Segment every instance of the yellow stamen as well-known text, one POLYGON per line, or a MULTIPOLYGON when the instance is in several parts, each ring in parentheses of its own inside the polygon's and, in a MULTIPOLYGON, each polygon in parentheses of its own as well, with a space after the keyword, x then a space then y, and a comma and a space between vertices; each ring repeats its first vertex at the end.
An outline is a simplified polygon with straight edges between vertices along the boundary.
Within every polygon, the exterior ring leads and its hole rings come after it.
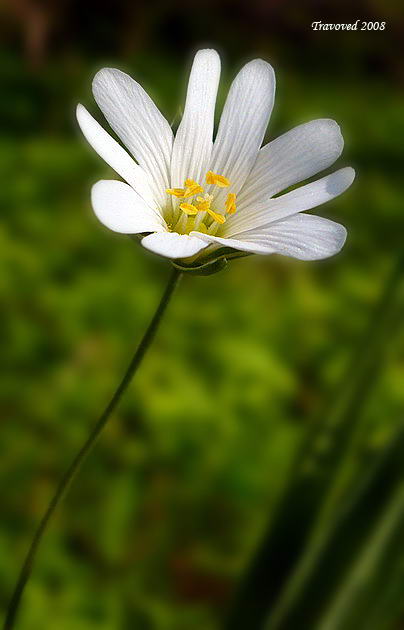
POLYGON ((199 211, 204 212, 208 211, 210 209, 211 203, 213 199, 213 195, 205 194, 203 197, 199 196, 197 198, 197 202, 196 207, 197 207, 199 211))
POLYGON ((185 190, 180 188, 173 188, 171 189, 166 189, 166 192, 169 194, 177 197, 180 198, 184 197, 185 190))
POLYGON ((180 205, 180 209, 186 214, 189 216, 192 216, 197 214, 198 212, 198 208, 192 204, 186 203, 181 203, 180 205))
POLYGON ((236 194, 232 193, 229 193, 226 200, 225 204, 226 208, 226 212, 229 214, 234 214, 236 211, 236 194))
POLYGON ((187 178, 185 181, 185 185, 186 187, 190 187, 199 186, 200 187, 199 183, 194 180, 187 178))
POLYGON ((183 194, 184 199, 185 198, 190 197, 195 195, 195 194, 203 192, 203 188, 198 183, 193 180, 189 179, 185 179, 185 190, 183 194))
POLYGON ((203 197, 199 196, 197 197, 197 201, 202 202, 209 201, 207 202, 212 202, 214 197, 212 195, 205 193, 203 197))
MULTIPOLYGON (((210 208, 210 204, 212 203, 208 200, 201 200, 197 205, 198 210, 202 212, 208 211, 210 208)), ((198 197, 197 199, 199 200, 200 198, 198 197)))
MULTIPOLYGON (((188 233, 195 229, 205 233, 210 233, 213 228, 216 233, 215 223, 224 224, 226 220, 225 216, 211 209, 211 205, 214 198, 213 195, 205 194, 202 196, 197 196, 195 204, 186 202, 180 203, 179 207, 189 219, 184 216, 180 218, 175 229, 180 233, 188 233), (202 216, 197 219, 193 218, 200 212, 207 213, 214 220, 209 229, 203 222, 202 216)), ((167 193, 183 199, 194 196, 203 191, 203 187, 195 181, 191 179, 186 179, 184 184, 185 188, 183 189, 178 188, 166 189, 167 193)), ((230 185, 229 180, 222 176, 209 171, 206 176, 207 182, 222 187, 226 187, 230 185)), ((229 193, 225 204, 226 210, 229 214, 233 214, 236 210, 236 195, 233 193, 229 193)))
POLYGON ((212 171, 208 171, 206 175, 206 182, 209 184, 215 185, 219 187, 227 187, 231 185, 231 182, 225 177, 219 174, 213 173, 212 171))
POLYGON ((207 232, 207 228, 205 224, 204 223, 200 223, 196 230, 197 231, 206 234, 207 232))
POLYGON ((191 216, 187 219, 185 230, 186 230, 186 233, 188 233, 194 230, 195 224, 195 217, 191 216))
POLYGON ((207 211, 212 218, 217 222, 221 224, 225 223, 226 219, 224 216, 218 213, 217 213, 210 209, 207 210, 207 211))

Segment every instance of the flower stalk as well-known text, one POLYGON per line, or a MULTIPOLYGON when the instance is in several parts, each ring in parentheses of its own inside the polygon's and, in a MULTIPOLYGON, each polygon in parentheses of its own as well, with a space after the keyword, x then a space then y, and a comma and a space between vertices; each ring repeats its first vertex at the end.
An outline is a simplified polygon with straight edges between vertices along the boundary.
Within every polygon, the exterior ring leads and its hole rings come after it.
POLYGON ((165 290, 153 317, 143 337, 140 342, 128 367, 121 381, 107 406, 95 425, 90 434, 61 479, 55 493, 48 506, 40 522, 30 545, 12 594, 4 623, 3 630, 12 630, 15 625, 16 618, 24 591, 33 569, 35 558, 40 544, 52 517, 86 458, 92 449, 99 436, 132 380, 141 362, 153 340, 166 309, 182 275, 180 270, 173 268, 172 272, 165 290))

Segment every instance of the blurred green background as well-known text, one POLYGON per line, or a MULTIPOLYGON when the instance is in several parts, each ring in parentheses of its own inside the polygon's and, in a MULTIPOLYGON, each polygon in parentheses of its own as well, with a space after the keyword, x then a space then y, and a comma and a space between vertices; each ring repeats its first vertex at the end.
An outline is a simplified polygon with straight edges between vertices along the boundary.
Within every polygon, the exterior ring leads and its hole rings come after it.
POLYGON ((110 396, 154 310, 169 272, 169 262, 155 258, 127 238, 105 230, 91 213, 88 190, 94 181, 113 174, 83 141, 74 119, 74 106, 80 100, 101 120, 89 90, 94 72, 107 64, 128 71, 149 91, 170 121, 182 104, 192 54, 199 46, 214 46, 223 56, 221 104, 234 71, 256 55, 272 62, 278 78, 277 96, 268 139, 314 117, 334 118, 341 126, 347 145, 336 166, 354 165, 358 176, 350 191, 317 212, 346 224, 350 236, 342 253, 329 261, 309 263, 278 257, 251 257, 232 263, 224 272, 207 278, 185 277, 139 374, 76 481, 49 531, 24 598, 18 626, 22 630, 219 630, 234 605, 227 628, 299 630, 404 629, 404 448, 400 432, 404 408, 404 358, 403 173, 404 112, 403 65, 399 52, 404 33, 402 3, 363 0, 359 2, 170 2, 10 0, 1 4, 0 195, 0 281, 2 356, 0 454, 0 604, 4 611, 19 567, 35 527, 61 475, 110 396), (353 22, 357 19, 387 23, 384 31, 313 32, 311 22, 353 22), (242 594, 236 589, 266 531, 266 543, 242 594))

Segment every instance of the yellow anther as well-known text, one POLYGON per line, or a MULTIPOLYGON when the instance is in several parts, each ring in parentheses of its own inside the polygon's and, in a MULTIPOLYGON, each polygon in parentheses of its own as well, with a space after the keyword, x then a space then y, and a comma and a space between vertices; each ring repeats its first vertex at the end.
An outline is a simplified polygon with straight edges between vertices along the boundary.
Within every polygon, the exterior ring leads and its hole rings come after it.
POLYGON ((185 190, 181 188, 173 188, 171 189, 166 189, 166 192, 169 194, 177 197, 180 198, 184 197, 185 190))
POLYGON ((200 186, 197 181, 188 178, 188 179, 185 180, 185 186, 187 187, 191 187, 200 186))
POLYGON ((208 211, 210 209, 211 203, 213 199, 213 195, 206 194, 202 197, 198 195, 197 200, 198 203, 196 205, 199 211, 204 212, 208 211))
MULTIPOLYGON (((207 212, 215 222, 221 224, 225 223, 226 219, 224 215, 216 212, 211 209, 211 204, 213 200, 213 195, 205 194, 202 196, 197 196, 197 203, 194 204, 185 202, 180 203, 179 207, 189 218, 185 224, 186 234, 193 230, 195 222, 194 218, 200 212, 207 212)), ((180 198, 184 198, 191 197, 199 193, 203 192, 203 188, 198 183, 188 178, 185 182, 185 189, 173 188, 175 189, 165 189, 168 193, 180 198)), ((218 186, 224 187, 230 185, 227 179, 219 175, 209 172, 207 176, 207 181, 209 173, 211 174, 218 186), (220 178, 220 183, 217 183, 216 178, 220 178)), ((228 194, 228 201, 226 201, 226 208, 228 212, 235 212, 235 194, 228 194)), ((196 229, 202 232, 207 232, 207 226, 201 221, 196 229)))
POLYGON ((195 199, 201 203, 202 203, 206 201, 209 203, 212 203, 213 199, 213 195, 208 195, 206 192, 203 197, 198 197, 195 199))
POLYGON ((234 193, 229 193, 226 200, 225 204, 226 208, 226 212, 229 214, 234 214, 236 211, 236 194, 234 193))
MULTIPOLYGON (((198 210, 204 212, 209 210, 211 202, 208 200, 201 200, 197 205, 198 210)), ((197 198, 198 200, 201 198, 197 198)))
POLYGON ((185 198, 193 196, 196 194, 203 192, 203 188, 198 183, 193 180, 189 179, 185 179, 185 187, 186 187, 184 191, 183 196, 185 198))
POLYGON ((180 209, 186 214, 189 216, 192 216, 197 214, 198 212, 198 208, 192 204, 186 203, 181 203, 180 205, 180 209))
POLYGON ((209 209, 207 211, 212 218, 216 221, 221 224, 225 223, 226 219, 224 216, 209 209))
POLYGON ((208 171, 206 175, 206 182, 209 184, 215 185, 219 187, 227 187, 231 185, 231 182, 225 177, 219 174, 213 173, 212 171, 208 171))
POLYGON ((203 188, 198 183, 188 178, 185 182, 185 188, 172 188, 166 189, 166 192, 171 195, 175 196, 179 198, 186 198, 194 196, 196 194, 203 192, 203 188))

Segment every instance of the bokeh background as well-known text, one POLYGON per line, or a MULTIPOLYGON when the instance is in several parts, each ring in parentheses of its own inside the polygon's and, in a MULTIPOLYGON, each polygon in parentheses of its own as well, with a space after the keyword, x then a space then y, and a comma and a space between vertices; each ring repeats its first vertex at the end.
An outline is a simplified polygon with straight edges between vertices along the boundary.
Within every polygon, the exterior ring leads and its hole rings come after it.
POLYGON ((403 60, 399 53, 404 33, 403 4, 391 0, 285 3, 274 0, 169 2, 9 0, 1 4, 0 281, 2 357, 0 451, 0 606, 5 609, 19 567, 36 525, 60 477, 111 394, 147 324, 169 274, 169 263, 153 257, 128 239, 107 231, 94 219, 88 199, 91 183, 113 174, 83 141, 73 117, 76 103, 81 101, 102 121, 89 91, 93 74, 106 64, 128 71, 150 92, 170 121, 181 107, 192 55, 200 46, 215 46, 224 57, 220 104, 232 77, 244 62, 259 55, 273 64, 277 74, 277 98, 267 138, 313 118, 328 117, 340 122, 347 146, 336 166, 354 165, 358 177, 351 189, 319 212, 346 225, 350 234, 344 252, 327 262, 305 263, 279 257, 251 257, 232 263, 225 271, 207 278, 185 277, 139 374, 76 481, 48 533, 25 596, 18 626, 22 630, 216 630, 220 628, 300 630, 379 630, 404 628, 404 448, 401 433, 404 405, 404 247, 403 162, 404 126, 403 60), (384 31, 313 32, 311 22, 353 22, 357 19, 387 23, 384 31), (261 551, 241 593, 237 587, 261 544, 261 551))

